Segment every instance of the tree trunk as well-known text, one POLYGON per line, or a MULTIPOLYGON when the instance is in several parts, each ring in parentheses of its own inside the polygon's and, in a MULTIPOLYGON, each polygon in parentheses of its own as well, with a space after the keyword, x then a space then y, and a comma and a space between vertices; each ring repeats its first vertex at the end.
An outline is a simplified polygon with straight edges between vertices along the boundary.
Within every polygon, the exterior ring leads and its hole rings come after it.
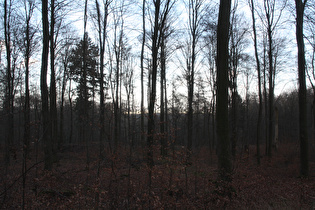
POLYGON ((307 120, 307 91, 306 87, 305 68, 306 63, 305 60, 304 37, 303 36, 303 22, 304 10, 307 0, 301 1, 303 0, 295 0, 296 8, 296 36, 298 51, 298 71, 299 93, 299 126, 300 148, 300 172, 301 176, 309 176, 309 158, 308 143, 307 120))
MULTIPOLYGON (((167 148, 169 148, 169 127, 168 120, 169 122, 168 113, 168 107, 167 92, 166 75, 165 73, 164 75, 164 105, 165 109, 164 107, 165 123, 165 136, 164 136, 166 143, 167 148)), ((168 154, 167 150, 166 152, 166 156, 168 154)))
POLYGON ((5 148, 6 148, 5 155, 5 164, 7 167, 10 163, 10 153, 13 149, 14 131, 13 132, 14 125, 13 127, 14 122, 13 115, 13 86, 12 79, 13 81, 11 62, 11 27, 10 19, 11 13, 11 0, 9 6, 7 0, 5 0, 4 3, 4 34, 5 38, 6 58, 6 76, 5 80, 6 84, 6 88, 4 104, 5 111, 7 114, 6 121, 5 148))
POLYGON ((196 58, 197 54, 196 49, 199 34, 199 23, 201 18, 200 14, 201 10, 201 1, 195 0, 190 0, 189 3, 189 35, 191 39, 190 45, 191 49, 191 54, 189 54, 187 65, 188 77, 188 101, 187 126, 188 132, 187 139, 188 159, 190 159, 190 157, 192 150, 193 127, 193 104, 194 96, 195 68, 196 58))
POLYGON ((96 0, 97 18, 98 29, 99 33, 98 32, 99 37, 100 55, 100 80, 99 78, 100 84, 100 119, 99 117, 100 123, 100 134, 99 138, 100 150, 100 159, 104 158, 103 157, 102 152, 104 150, 104 146, 105 126, 105 107, 104 86, 104 62, 105 44, 107 29, 107 24, 108 10, 109 2, 106 1, 104 4, 104 10, 103 25, 102 27, 101 20, 101 16, 99 4, 97 0, 96 0))
POLYGON ((270 0, 266 0, 268 1, 264 1, 264 5, 267 24, 268 49, 269 72, 269 79, 268 77, 269 83, 269 102, 268 100, 269 108, 269 119, 268 128, 269 126, 268 135, 268 157, 271 158, 272 154, 272 148, 274 133, 274 74, 275 76, 274 71, 275 71, 273 63, 273 26, 273 20, 274 16, 273 11, 274 13, 274 8, 269 8, 273 6, 271 6, 270 0))
POLYGON ((278 148, 279 128, 279 111, 277 107, 275 107, 275 131, 274 140, 275 150, 279 149, 278 148))
POLYGON ((44 149, 45 157, 45 169, 50 170, 52 170, 53 161, 52 158, 52 153, 51 130, 50 122, 49 107, 49 103, 48 96, 49 98, 47 83, 48 56, 49 50, 49 33, 48 10, 48 0, 42 0, 42 14, 43 36, 43 42, 42 55, 41 74, 40 78, 41 90, 42 110, 43 132, 44 149))
POLYGON ((70 114, 70 124, 69 139, 69 144, 72 144, 73 130, 73 112, 72 103, 71 88, 71 79, 70 77, 69 83, 69 87, 68 98, 69 102, 70 114))
POLYGON ((250 0, 250 5, 252 18, 253 26, 252 24, 254 39, 254 43, 255 55, 257 72, 258 80, 258 88, 259 106, 258 115, 257 126, 256 130, 257 130, 256 142, 257 156, 257 164, 260 165, 260 148, 261 136, 262 116, 262 99, 261 80, 261 73, 259 57, 258 52, 257 41, 257 37, 255 19, 255 8, 253 0, 250 0))
POLYGON ((30 50, 31 46, 30 39, 30 18, 28 14, 26 17, 26 29, 25 34, 26 32, 26 38, 25 61, 25 94, 24 113, 24 147, 22 148, 26 149, 29 147, 30 137, 30 102, 29 83, 29 70, 30 50))
POLYGON ((268 155, 268 143, 269 145, 268 138, 268 104, 267 99, 268 101, 267 93, 267 89, 266 80, 267 82, 266 75, 266 41, 264 37, 264 44, 263 42, 264 47, 263 54, 263 86, 264 92, 263 90, 264 100, 265 107, 264 105, 265 111, 265 154, 268 155))
POLYGON ((88 36, 86 31, 87 19, 88 18, 87 13, 88 0, 85 0, 84 15, 84 23, 83 52, 83 77, 82 81, 83 85, 83 106, 81 110, 81 133, 81 139, 84 141, 86 150, 86 167, 88 171, 89 169, 90 158, 89 155, 89 147, 87 135, 88 119, 88 106, 89 100, 88 102, 89 97, 88 97, 87 76, 87 64, 86 57, 88 46, 88 36))
MULTIPOLYGON (((58 149, 61 149, 61 146, 65 143, 64 128, 64 105, 66 89, 67 81, 69 78, 70 82, 71 80, 69 76, 68 67, 69 47, 65 52, 66 52, 63 59, 63 74, 61 88, 61 94, 60 99, 61 97, 60 110, 60 117, 59 132, 58 145, 58 149)), ((69 89, 69 103, 70 101, 70 96, 71 82, 69 84, 70 88, 69 89)))
POLYGON ((51 16, 50 23, 50 66, 51 70, 50 79, 50 101, 49 99, 50 105, 50 110, 51 130, 51 135, 52 147, 54 155, 55 155, 55 148, 57 140, 57 116, 56 95, 56 89, 55 68, 55 29, 54 31, 55 25, 55 0, 51 0, 51 5, 50 12, 51 16))
POLYGON ((119 100, 122 98, 118 96, 120 92, 119 93, 121 82, 120 83, 121 78, 120 76, 121 72, 121 68, 122 42, 122 36, 123 34, 122 27, 120 33, 119 31, 119 35, 118 46, 117 43, 117 31, 118 23, 115 23, 114 47, 116 63, 116 83, 115 88, 116 88, 115 92, 114 109, 114 117, 115 121, 114 128, 114 151, 117 152, 118 147, 118 143, 120 135, 120 106, 119 100))
POLYGON ((141 55, 140 59, 141 65, 140 63, 141 67, 141 112, 140 127, 141 133, 140 135, 141 145, 144 141, 144 131, 145 133, 144 124, 144 56, 145 38, 146 34, 145 29, 145 0, 143 0, 142 11, 142 21, 143 33, 142 38, 141 55))
POLYGON ((152 66, 151 83, 150 90, 148 116, 148 120, 147 141, 148 151, 147 155, 148 159, 148 166, 151 167, 154 165, 153 155, 153 151, 152 148, 155 130, 154 111, 155 102, 156 98, 156 82, 157 78, 158 58, 158 47, 159 49, 158 42, 159 21, 160 9, 160 0, 156 0, 154 4, 155 11, 154 22, 154 26, 152 40, 152 66))
POLYGON ((165 34, 162 34, 161 49, 160 54, 161 58, 161 70, 160 89, 160 126, 161 150, 161 154, 163 157, 167 155, 167 145, 165 127, 165 116, 164 97, 165 79, 166 64, 165 51, 165 34))
POLYGON ((61 97, 60 110, 60 116, 59 133, 58 144, 58 148, 60 151, 62 144, 63 146, 64 140, 64 134, 63 130, 64 124, 64 100, 66 88, 67 74, 67 68, 65 63, 64 65, 64 69, 62 81, 61 94, 60 99, 61 97))
POLYGON ((228 59, 229 55, 228 50, 229 33, 231 2, 231 0, 220 0, 219 16, 218 21, 217 44, 217 108, 216 106, 217 113, 216 118, 219 149, 218 159, 219 169, 219 175, 221 179, 228 180, 231 178, 232 166, 230 145, 229 136, 229 131, 228 127, 229 123, 228 112, 228 59))

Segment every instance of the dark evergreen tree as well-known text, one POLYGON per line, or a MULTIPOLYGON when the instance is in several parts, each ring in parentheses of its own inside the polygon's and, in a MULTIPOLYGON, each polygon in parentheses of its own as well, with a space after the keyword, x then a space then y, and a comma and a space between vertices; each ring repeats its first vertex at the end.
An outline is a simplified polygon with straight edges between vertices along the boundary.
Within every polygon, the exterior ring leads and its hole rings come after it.
MULTIPOLYGON (((84 40, 80 40, 76 45, 71 54, 69 60, 69 67, 71 76, 74 81, 78 83, 77 90, 76 109, 78 113, 80 125, 80 131, 83 131, 83 127, 85 130, 85 125, 88 120, 88 114, 87 109, 88 111, 90 105, 89 99, 91 95, 92 90, 97 84, 95 78, 97 78, 98 52, 98 48, 92 41, 88 36, 87 32, 85 35, 86 36, 84 40), (85 63, 83 60, 83 52, 85 52, 85 63), (84 63, 86 65, 84 68, 84 63)), ((82 138, 78 140, 83 140, 82 138)), ((80 134, 80 138, 82 137, 80 134)))

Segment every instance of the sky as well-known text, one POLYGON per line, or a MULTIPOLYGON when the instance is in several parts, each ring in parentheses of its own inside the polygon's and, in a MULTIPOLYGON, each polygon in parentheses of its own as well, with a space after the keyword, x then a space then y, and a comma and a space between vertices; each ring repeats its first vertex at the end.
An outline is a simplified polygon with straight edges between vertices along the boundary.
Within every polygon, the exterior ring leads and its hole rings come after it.
MULTIPOLYGON (((281 22, 280 29, 277 33, 277 36, 281 37, 283 36, 287 37, 287 45, 281 51, 281 56, 279 59, 281 65, 277 66, 278 71, 276 79, 275 95, 278 95, 285 91, 289 91, 297 89, 297 63, 296 54, 297 50, 295 42, 295 28, 293 15, 288 12, 284 14, 285 21, 281 22)), ((135 80, 136 92, 139 92, 140 86, 140 42, 142 26, 141 19, 141 1, 134 2, 126 1, 127 16, 124 20, 124 32, 128 40, 128 44, 133 47, 132 52, 134 59, 133 66, 135 70, 135 80)), ((177 88, 180 93, 185 94, 186 90, 185 83, 184 81, 179 81, 177 78, 183 74, 183 67, 179 63, 178 59, 182 56, 177 54, 172 55, 167 64, 168 94, 169 96, 172 90, 171 80, 176 80, 177 88)), ((173 24, 176 30, 180 32, 173 39, 181 40, 183 36, 182 35, 187 27, 186 21, 187 19, 187 11, 182 0, 178 0, 176 3, 176 10, 173 14, 174 23, 173 24)), ((77 4, 79 8, 72 11, 70 10, 67 16, 72 23, 71 25, 76 29, 79 37, 83 37, 83 17, 84 1, 80 0, 77 4)), ((249 10, 247 4, 247 0, 239 0, 238 12, 243 14, 246 19, 249 26, 251 27, 251 22, 249 10)), ((246 88, 246 76, 240 72, 238 79, 239 92, 242 97, 245 98, 246 88)), ((249 77, 249 92, 257 93, 257 77, 255 73, 249 77)), ((87 30, 91 37, 96 37, 95 28, 90 15, 88 21, 88 26, 87 30)), ((113 17, 111 12, 109 19, 109 28, 108 32, 109 40, 109 46, 112 45, 112 39, 113 29, 112 25, 113 21, 113 17)), ((253 44, 250 32, 247 36, 249 43, 245 51, 253 57, 253 44)), ((35 63, 31 72, 35 77, 39 78, 39 66, 41 65, 35 63)), ((252 62, 252 65, 250 64, 245 67, 241 66, 240 69, 243 73, 245 68, 253 72, 255 72, 255 62, 252 62)), ((200 64, 197 66, 203 67, 197 70, 201 72, 206 72, 206 65, 200 64)), ((200 61, 204 60, 204 55, 201 52, 198 59, 200 61)), ((33 60, 40 62, 40 58, 41 51, 37 55, 38 59, 33 60)), ((89 1, 90 6, 94 6, 94 1, 89 1)), ((36 79, 32 82, 39 85, 38 79, 36 79)), ((93 10, 90 8, 89 15, 93 14, 93 10)), ((147 29, 149 29, 149 21, 147 18, 147 29)), ((148 49, 145 55, 150 56, 148 49)), ((36 18, 39 25, 40 18, 36 18)), ((97 39, 93 38, 94 42, 97 43, 97 39)), ((170 44, 177 44, 174 41, 170 44)), ((256 15, 257 22, 259 17, 256 15)), ((113 1, 117 3, 119 1, 113 1)))

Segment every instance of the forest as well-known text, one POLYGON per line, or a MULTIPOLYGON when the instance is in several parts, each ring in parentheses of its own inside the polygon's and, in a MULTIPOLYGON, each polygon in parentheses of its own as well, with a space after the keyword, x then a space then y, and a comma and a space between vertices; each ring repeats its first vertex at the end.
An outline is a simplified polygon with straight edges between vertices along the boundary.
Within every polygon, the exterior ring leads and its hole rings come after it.
POLYGON ((2 0, 0 7, 0 209, 246 209, 312 209, 315 205, 315 0, 307 0, 89 0, 80 1, 60 0, 2 0))

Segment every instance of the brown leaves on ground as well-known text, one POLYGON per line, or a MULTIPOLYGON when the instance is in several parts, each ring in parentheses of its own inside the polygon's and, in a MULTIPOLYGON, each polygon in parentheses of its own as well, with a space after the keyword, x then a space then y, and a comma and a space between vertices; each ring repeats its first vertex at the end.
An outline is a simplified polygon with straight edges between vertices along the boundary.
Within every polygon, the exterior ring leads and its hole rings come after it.
MULTIPOLYGON (((159 148, 155 148, 155 166, 151 169, 147 167, 144 157, 146 153, 141 149, 134 149, 131 159, 129 149, 122 151, 115 155, 105 152, 105 158, 100 161, 98 157, 97 147, 90 147, 90 162, 87 166, 84 150, 73 148, 60 154, 60 161, 54 165, 53 172, 43 171, 43 164, 39 164, 27 172, 25 191, 25 209, 92 209, 96 208, 105 209, 224 209, 309 209, 315 207, 315 198, 314 163, 310 162, 310 178, 299 178, 299 164, 298 153, 294 145, 281 145, 279 151, 275 152, 272 159, 263 156, 261 166, 256 165, 255 148, 250 148, 250 152, 247 157, 241 151, 234 163, 233 181, 230 183, 217 180, 217 166, 215 154, 206 147, 195 151, 192 156, 191 164, 187 164, 185 157, 186 151, 182 148, 177 148, 174 152, 170 151, 168 156, 163 158, 158 155, 159 148), (148 186, 150 169, 152 173, 151 187, 148 186)), ((0 209, 18 209, 22 207, 22 197, 21 158, 16 161, 11 163, 8 174, 4 177, 4 170, 1 170, 0 196, 0 209)), ((31 157, 26 163, 30 168, 35 162, 35 158, 31 157)))

